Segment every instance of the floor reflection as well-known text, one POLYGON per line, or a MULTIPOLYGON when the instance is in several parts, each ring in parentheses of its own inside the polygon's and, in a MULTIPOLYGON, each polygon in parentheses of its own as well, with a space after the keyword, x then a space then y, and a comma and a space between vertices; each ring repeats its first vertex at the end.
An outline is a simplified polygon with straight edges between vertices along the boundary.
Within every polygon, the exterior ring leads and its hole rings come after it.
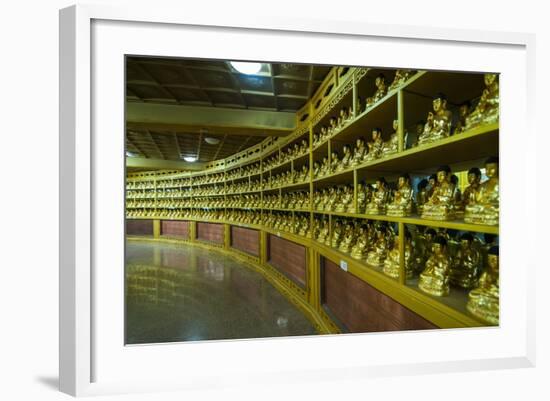
POLYGON ((202 340, 249 338, 307 335, 316 334, 315 329, 303 314, 270 285, 261 275, 248 269, 235 260, 220 253, 192 246, 127 241, 126 253, 126 344, 133 344, 202 340))

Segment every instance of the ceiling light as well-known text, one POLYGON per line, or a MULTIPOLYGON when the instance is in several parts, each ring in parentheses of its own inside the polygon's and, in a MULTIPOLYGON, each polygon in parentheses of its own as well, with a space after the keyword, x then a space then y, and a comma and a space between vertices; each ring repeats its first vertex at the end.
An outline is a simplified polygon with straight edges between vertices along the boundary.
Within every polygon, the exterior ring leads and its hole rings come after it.
POLYGON ((130 151, 126 151, 126 156, 129 157, 136 157, 139 156, 135 153, 130 151))
POLYGON ((187 162, 191 162, 189 163, 195 162, 197 161, 197 157, 193 156, 184 156, 183 159, 187 162))
POLYGON ((230 62, 230 63, 234 69, 235 68, 238 72, 245 74, 254 74, 258 73, 261 69, 262 65, 262 63, 249 62, 230 62))
POLYGON ((212 137, 205 137, 204 139, 206 143, 210 144, 211 145, 215 145, 220 143, 220 139, 212 137))

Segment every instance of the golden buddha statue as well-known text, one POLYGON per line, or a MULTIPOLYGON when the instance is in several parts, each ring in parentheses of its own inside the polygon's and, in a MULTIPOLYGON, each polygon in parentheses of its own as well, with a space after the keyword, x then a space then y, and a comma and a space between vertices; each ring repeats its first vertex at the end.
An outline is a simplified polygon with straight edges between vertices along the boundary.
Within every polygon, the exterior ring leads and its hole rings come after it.
POLYGON ((398 88, 404 84, 413 74, 413 70, 403 69, 398 69, 395 74, 394 78, 388 89, 390 91, 398 88))
POLYGON ((343 234, 342 239, 338 247, 339 252, 348 253, 351 251, 351 247, 355 244, 355 238, 353 226, 349 221, 345 226, 343 234))
POLYGON ((337 128, 337 120, 335 117, 331 117, 329 121, 328 134, 329 136, 333 135, 336 132, 337 128))
POLYGON ((339 201, 336 206, 335 209, 336 212, 345 212, 349 207, 351 205, 353 206, 354 195, 352 186, 350 185, 345 185, 340 197, 339 201))
POLYGON ((357 166, 361 164, 365 160, 367 153, 367 147, 366 147, 364 139, 361 137, 356 140, 355 150, 354 148, 354 150, 350 165, 353 166, 357 166))
POLYGON ((372 97, 367 98, 366 103, 366 107, 367 109, 371 107, 377 102, 385 96, 387 92, 387 89, 385 81, 385 77, 383 74, 379 74, 375 80, 375 84, 376 90, 372 97))
POLYGON ((337 152, 336 151, 332 151, 331 155, 330 168, 330 173, 332 173, 336 172, 340 163, 339 162, 339 156, 337 152))
POLYGON ((334 211, 334 210, 336 206, 334 206, 338 203, 340 194, 338 190, 334 187, 330 187, 328 191, 327 198, 327 202, 324 206, 324 210, 327 211, 334 211))
POLYGON ((432 253, 429 257, 426 262, 425 268, 420 275, 418 286, 420 290, 434 296, 447 296, 450 291, 449 283, 451 262, 447 252, 447 241, 442 236, 437 236, 432 243, 432 253))
POLYGON ((324 156, 322 162, 318 176, 321 177, 326 175, 330 173, 330 165, 328 157, 324 156))
POLYGON ((464 220, 468 223, 493 225, 497 225, 499 221, 499 188, 498 165, 498 157, 491 157, 485 161, 486 174, 488 179, 479 185, 479 189, 475 197, 474 201, 469 204, 465 208, 464 220))
POLYGON ((427 201, 427 192, 428 180, 424 179, 423 179, 417 184, 416 205, 417 212, 420 216, 422 214, 423 208, 424 203, 427 201))
POLYGON ((381 156, 383 157, 394 154, 398 152, 398 134, 397 129, 398 131, 399 122, 396 118, 394 121, 393 119, 393 128, 394 132, 390 135, 390 139, 387 141, 383 143, 383 146, 381 152, 381 156))
POLYGON ((384 144, 382 137, 382 129, 377 127, 372 130, 372 141, 368 143, 368 153, 363 160, 367 161, 371 161, 376 159, 380 157, 384 144))
POLYGON ((353 201, 348 205, 347 210, 348 213, 362 213, 364 210, 366 203, 366 195, 365 186, 364 182, 359 182, 357 186, 357 206, 355 205, 353 201))
POLYGON ((375 238, 373 242, 371 250, 368 252, 366 262, 373 267, 382 268, 388 252, 388 240, 387 236, 391 234, 390 233, 385 224, 381 223, 375 227, 375 238))
POLYGON ((475 316, 480 319, 491 324, 499 325, 499 250, 498 246, 494 246, 488 251, 487 270, 480 276, 478 286, 469 293, 468 297, 467 310, 475 316))
POLYGON ((348 117, 347 110, 345 107, 340 110, 339 116, 337 121, 337 125, 339 128, 343 128, 346 124, 348 121, 348 117))
POLYGON ((465 189, 462 197, 461 210, 464 211, 467 206, 474 203, 480 186, 481 176, 481 172, 479 168, 473 166, 468 172, 467 177, 469 185, 465 189))
POLYGON ((351 249, 351 255, 354 259, 358 259, 360 260, 366 258, 368 249, 369 234, 367 225, 362 224, 359 228, 355 245, 351 249))
POLYGON ((299 177, 298 181, 301 182, 309 181, 309 169, 307 164, 304 164, 302 167, 299 177))
MULTIPOLYGON (((396 279, 399 277, 400 269, 400 256, 401 254, 399 248, 399 236, 395 235, 392 249, 389 252, 387 257, 384 262, 383 273, 391 277, 396 279)), ((412 245, 411 236, 409 232, 405 230, 405 245, 404 243, 405 258, 404 256, 405 266, 406 278, 409 279, 413 277, 413 271, 411 267, 412 245)))
POLYGON ((451 175, 451 169, 447 166, 441 166, 437 172, 437 184, 432 194, 426 203, 424 203, 422 210, 422 218, 434 220, 453 220, 455 217, 455 192, 456 186, 450 181, 451 175))
POLYGON ((485 88, 475 109, 466 119, 466 124, 465 129, 468 130, 480 125, 495 123, 499 121, 499 84, 498 75, 493 73, 485 73, 484 78, 485 88))
POLYGON ((387 205, 387 216, 397 216, 401 217, 408 216, 412 213, 413 205, 413 198, 414 192, 411 186, 409 174, 403 174, 399 176, 397 184, 398 187, 396 192, 395 192, 393 201, 387 205))
POLYGON ((338 249, 342 237, 342 233, 343 229, 341 221, 337 220, 336 221, 333 228, 331 238, 328 239, 328 244, 326 240, 325 244, 330 246, 333 248, 338 249))
POLYGON ((480 251, 474 245, 474 239, 472 235, 468 233, 461 235, 459 248, 453 258, 451 268, 450 280, 451 284, 457 286, 468 289, 474 288, 477 284, 480 270, 482 265, 482 259, 480 251))
POLYGON ((314 133, 313 136, 312 144, 314 148, 319 144, 321 140, 320 139, 320 134, 318 133, 314 133))
POLYGON ((303 139, 300 146, 299 153, 302 155, 308 152, 309 150, 309 145, 307 140, 305 139, 303 139))
POLYGON ((321 222, 321 224, 318 235, 316 239, 317 241, 321 243, 325 243, 327 238, 329 237, 329 228, 328 221, 324 219, 321 222))
POLYGON ((313 164, 313 177, 314 179, 318 177, 319 175, 320 170, 321 166, 320 166, 319 162, 315 161, 313 164))
POLYGON ((454 130, 454 134, 459 134, 465 132, 466 128, 466 119, 469 114, 471 105, 470 106, 470 102, 467 101, 465 102, 459 106, 458 113, 458 121, 456 126, 454 130))
POLYGON ((418 139, 418 144, 421 145, 427 144, 445 138, 449 136, 451 131, 452 116, 452 112, 447 109, 447 100, 445 94, 439 93, 433 98, 433 112, 428 113, 427 121, 424 127, 422 134, 418 139))
POLYGON ((329 134, 328 132, 328 128, 326 126, 322 126, 321 128, 320 137, 320 142, 321 142, 328 138, 329 134))
POLYGON ((382 177, 378 177, 376 184, 376 189, 373 194, 370 202, 366 205, 365 210, 365 214, 386 214, 386 208, 390 192, 386 180, 382 177))
POLYGON ((352 160, 352 156, 351 149, 350 145, 344 145, 343 148, 343 156, 336 168, 336 171, 343 171, 348 168, 352 160))

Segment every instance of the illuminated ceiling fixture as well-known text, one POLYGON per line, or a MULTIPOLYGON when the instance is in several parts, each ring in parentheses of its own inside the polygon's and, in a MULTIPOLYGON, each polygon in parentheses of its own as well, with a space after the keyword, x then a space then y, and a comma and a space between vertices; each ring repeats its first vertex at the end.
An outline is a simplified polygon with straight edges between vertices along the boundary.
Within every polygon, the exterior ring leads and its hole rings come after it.
POLYGON ((220 139, 212 137, 205 137, 204 139, 206 143, 210 144, 211 145, 215 145, 220 143, 220 139))
POLYGON ((195 162, 197 161, 197 157, 193 156, 184 156, 183 159, 187 162, 191 162, 189 163, 195 162))
POLYGON ((126 151, 126 156, 129 157, 136 157, 139 156, 135 153, 130 151, 126 151))
POLYGON ((254 74, 258 73, 261 69, 262 67, 262 63, 248 62, 230 62, 230 63, 234 69, 235 68, 238 72, 245 74, 254 74))

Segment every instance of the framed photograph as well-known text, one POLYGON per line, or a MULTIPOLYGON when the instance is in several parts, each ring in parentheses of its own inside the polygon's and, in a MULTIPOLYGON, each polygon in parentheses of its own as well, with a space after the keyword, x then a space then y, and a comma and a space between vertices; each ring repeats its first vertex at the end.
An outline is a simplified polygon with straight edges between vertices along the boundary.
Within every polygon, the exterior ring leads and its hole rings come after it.
POLYGON ((315 21, 264 19, 233 21, 188 16, 181 11, 128 10, 99 6, 74 6, 60 11, 60 390, 73 395, 85 395, 208 388, 257 382, 282 383, 294 380, 320 380, 395 374, 529 367, 535 362, 533 261, 528 233, 534 229, 536 211, 530 196, 516 184, 533 185, 534 141, 531 127, 534 74, 532 35, 315 21))

